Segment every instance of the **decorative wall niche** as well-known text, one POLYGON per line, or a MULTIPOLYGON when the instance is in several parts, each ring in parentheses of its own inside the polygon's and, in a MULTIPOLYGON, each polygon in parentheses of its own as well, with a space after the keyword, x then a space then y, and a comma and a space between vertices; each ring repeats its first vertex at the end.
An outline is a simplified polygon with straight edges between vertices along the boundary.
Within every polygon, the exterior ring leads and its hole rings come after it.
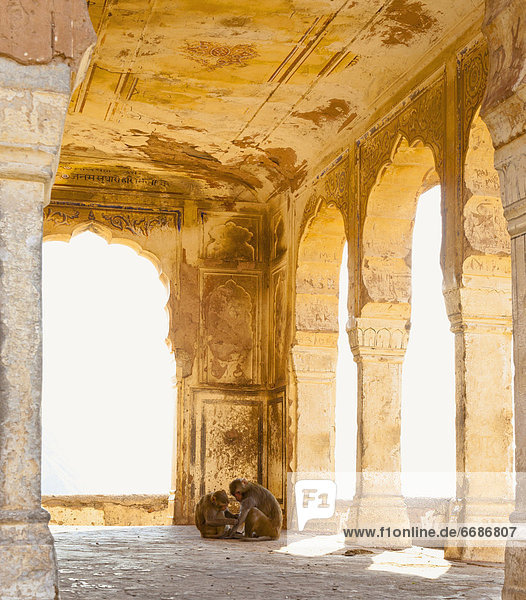
POLYGON ((279 503, 283 503, 284 499, 284 461, 285 457, 284 438, 285 423, 284 419, 285 405, 285 390, 281 390, 276 392, 274 396, 269 399, 267 407, 267 472, 268 488, 276 497, 279 503))
POLYGON ((277 212, 272 215, 271 226, 271 260, 279 260, 287 251, 287 239, 284 221, 281 212, 277 212))
POLYGON ((235 384, 239 385, 256 384, 260 381, 259 366, 259 348, 260 316, 259 303, 261 283, 260 273, 235 274, 201 271, 201 334, 200 338, 201 348, 201 381, 208 383, 235 384))
POLYGON ((273 271, 271 275, 271 282, 270 299, 271 303, 270 318, 270 341, 271 371, 270 375, 272 385, 284 381, 286 377, 287 361, 288 357, 287 346, 288 335, 287 324, 287 314, 286 275, 287 271, 285 265, 273 271))
POLYGON ((225 262, 259 262, 261 259, 259 246, 261 237, 260 233, 261 227, 261 216, 243 216, 227 213, 217 213, 201 211, 200 218, 202 233, 200 254, 202 259, 225 262))

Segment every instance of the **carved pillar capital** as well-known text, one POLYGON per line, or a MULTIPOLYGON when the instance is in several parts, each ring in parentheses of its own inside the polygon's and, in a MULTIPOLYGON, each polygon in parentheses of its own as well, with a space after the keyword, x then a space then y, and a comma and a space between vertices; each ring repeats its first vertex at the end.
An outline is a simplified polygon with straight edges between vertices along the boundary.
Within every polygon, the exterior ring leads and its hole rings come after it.
POLYGON ((369 358, 387 360, 391 362, 403 362, 408 342, 410 324, 408 320, 373 317, 352 318, 348 330, 349 340, 354 357, 357 362, 369 358))
MULTIPOLYGON (((526 179, 524 175, 526 171, 526 133, 496 150, 495 155, 495 165, 500 177, 502 192, 502 200, 509 233, 513 239, 526 233, 526 179)), ((526 122, 526 100, 525 98, 523 111, 526 122)))
POLYGON ((3 116, 0 120, 0 178, 44 184, 44 194, 42 198, 44 205, 49 202, 50 192, 58 164, 59 155, 64 123, 71 92, 71 68, 65 63, 23 67, 11 60, 0 57, 0 111, 3 116))

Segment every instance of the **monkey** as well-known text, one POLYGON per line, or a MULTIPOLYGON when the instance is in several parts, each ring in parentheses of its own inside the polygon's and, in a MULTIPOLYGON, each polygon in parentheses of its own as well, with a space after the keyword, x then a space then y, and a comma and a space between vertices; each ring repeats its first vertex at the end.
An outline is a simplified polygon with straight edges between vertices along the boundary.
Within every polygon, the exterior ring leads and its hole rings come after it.
POLYGON ((224 538, 227 525, 236 525, 238 521, 238 516, 231 513, 227 510, 229 499, 227 493, 223 490, 218 491, 202 496, 196 507, 195 514, 195 523, 203 538, 224 538))
POLYGON ((279 539, 282 523, 282 514, 281 507, 272 493, 261 485, 250 482, 243 478, 237 478, 230 483, 229 488, 230 492, 241 505, 237 523, 229 533, 227 537, 234 537, 239 527, 245 523, 244 540, 258 541, 279 539))

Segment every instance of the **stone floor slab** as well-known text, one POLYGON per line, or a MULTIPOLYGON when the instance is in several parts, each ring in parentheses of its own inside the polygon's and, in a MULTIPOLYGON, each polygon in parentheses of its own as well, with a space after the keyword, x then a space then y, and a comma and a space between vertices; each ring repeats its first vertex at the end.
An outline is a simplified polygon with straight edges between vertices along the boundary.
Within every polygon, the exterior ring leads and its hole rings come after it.
POLYGON ((374 600, 386 598, 400 600, 420 598, 448 600, 459 599, 482 600, 499 600, 503 579, 503 568, 499 566, 482 566, 444 561, 440 551, 415 548, 397 552, 376 551, 372 554, 344 555, 345 550, 336 538, 302 538, 291 543, 283 534, 281 541, 249 543, 235 540, 202 540, 194 527, 132 527, 70 528, 52 527, 57 549, 62 600, 169 600, 177 598, 201 600, 205 598, 247 600, 268 600, 345 599, 374 600))

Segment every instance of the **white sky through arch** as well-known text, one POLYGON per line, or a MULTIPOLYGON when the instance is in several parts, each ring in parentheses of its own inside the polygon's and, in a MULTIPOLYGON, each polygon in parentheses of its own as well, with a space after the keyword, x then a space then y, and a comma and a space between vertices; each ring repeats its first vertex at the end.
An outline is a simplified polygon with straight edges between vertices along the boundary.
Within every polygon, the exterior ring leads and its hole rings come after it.
POLYGON ((43 479, 42 490, 44 494, 85 493, 168 493, 170 485, 175 395, 171 381, 174 371, 173 358, 164 341, 168 330, 168 318, 164 309, 167 299, 167 292, 151 262, 126 246, 110 244, 95 234, 87 232, 72 238, 70 243, 48 241, 43 245, 43 321, 44 325, 43 426, 43 479))

